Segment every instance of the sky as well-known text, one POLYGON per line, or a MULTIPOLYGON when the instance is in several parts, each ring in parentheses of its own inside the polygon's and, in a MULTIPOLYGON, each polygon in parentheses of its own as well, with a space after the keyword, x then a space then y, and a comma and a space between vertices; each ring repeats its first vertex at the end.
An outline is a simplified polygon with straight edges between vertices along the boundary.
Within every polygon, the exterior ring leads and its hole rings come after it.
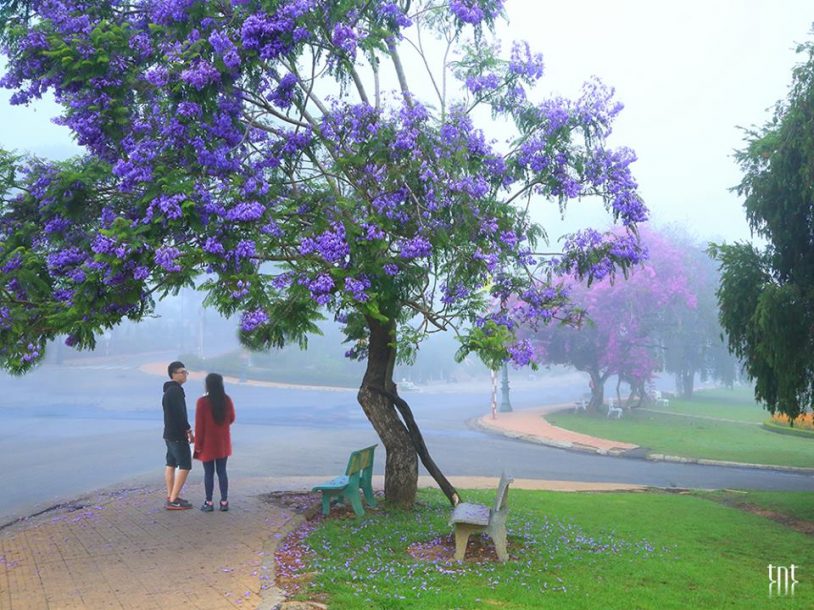
POLYGON ((680 224, 701 240, 750 240, 740 197, 728 190, 739 183, 741 174, 732 154, 744 144, 741 128, 765 124, 776 101, 787 96, 793 66, 803 59, 793 51, 798 43, 808 40, 814 18, 814 3, 809 0, 687 0, 678 3, 647 0, 571 0, 567 2, 508 0, 509 23, 500 33, 507 46, 513 38, 526 40, 543 54, 547 71, 542 83, 553 92, 575 96, 582 82, 594 74, 614 88, 625 109, 617 119, 613 143, 634 148, 639 158, 633 169, 654 225, 680 224))
MULTIPOLYGON (((773 104, 786 96, 793 66, 801 59, 794 51, 796 44, 808 39, 814 17, 814 3, 810 0, 684 0, 680 2, 655 2, 651 0, 568 0, 506 0, 508 22, 499 26, 499 35, 507 51, 513 40, 526 40, 544 56, 546 72, 536 94, 577 96, 582 82, 595 75, 614 88, 625 109, 618 118, 612 144, 634 148, 639 157, 633 169, 655 226, 679 224, 700 240, 747 240, 751 238, 739 197, 728 189, 738 184, 741 175, 732 155, 744 142, 741 128, 764 124, 770 117, 773 104)), ((27 108, 8 105, 9 92, 0 89, 0 146, 60 159, 78 151, 66 129, 49 123, 59 110, 52 101, 44 100, 27 108)), ((593 223, 597 210, 577 204, 569 208, 567 228, 593 223)), ((541 217, 545 224, 557 221, 556 205, 541 217)))

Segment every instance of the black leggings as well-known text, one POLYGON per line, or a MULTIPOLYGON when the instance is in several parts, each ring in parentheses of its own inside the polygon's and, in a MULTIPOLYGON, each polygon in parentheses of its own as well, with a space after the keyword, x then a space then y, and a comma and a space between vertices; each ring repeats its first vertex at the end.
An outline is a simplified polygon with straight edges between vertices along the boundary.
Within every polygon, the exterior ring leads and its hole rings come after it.
POLYGON ((228 478, 226 470, 227 457, 223 457, 212 461, 207 461, 203 462, 205 492, 207 501, 211 502, 212 500, 214 485, 214 476, 216 469, 217 472, 221 498, 221 501, 226 501, 228 498, 228 478))

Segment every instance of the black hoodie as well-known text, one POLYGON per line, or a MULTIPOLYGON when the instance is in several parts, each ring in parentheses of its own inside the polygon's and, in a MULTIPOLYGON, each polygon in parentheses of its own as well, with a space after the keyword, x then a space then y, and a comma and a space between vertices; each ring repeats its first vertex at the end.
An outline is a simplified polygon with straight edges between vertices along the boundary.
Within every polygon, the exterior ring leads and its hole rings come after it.
POLYGON ((173 441, 187 441, 187 432, 191 427, 188 421, 187 410, 185 400, 185 394, 181 384, 175 381, 166 381, 163 387, 164 391, 162 403, 164 416, 164 428, 163 439, 173 441))

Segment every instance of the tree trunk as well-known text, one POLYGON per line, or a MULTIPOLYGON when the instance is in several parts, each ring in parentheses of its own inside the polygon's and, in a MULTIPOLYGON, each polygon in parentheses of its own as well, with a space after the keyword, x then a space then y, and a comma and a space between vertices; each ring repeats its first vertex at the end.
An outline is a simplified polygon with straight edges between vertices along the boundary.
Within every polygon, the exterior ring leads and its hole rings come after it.
POLYGON ((367 367, 363 382, 357 397, 360 404, 383 444, 386 452, 385 479, 385 496, 388 501, 409 509, 415 502, 418 472, 417 456, 420 456, 429 473, 433 476, 452 504, 457 504, 459 498, 457 493, 432 460, 408 404, 398 397, 392 377, 396 353, 394 324, 367 318, 370 332, 367 367))
POLYGON ((599 412, 604 402, 604 386, 605 378, 604 380, 597 370, 592 370, 588 371, 590 376, 591 401, 588 407, 598 412, 599 412))
POLYGON ((680 379, 680 395, 683 399, 690 400, 692 399, 694 388, 694 370, 686 370, 681 372, 679 379, 680 379))

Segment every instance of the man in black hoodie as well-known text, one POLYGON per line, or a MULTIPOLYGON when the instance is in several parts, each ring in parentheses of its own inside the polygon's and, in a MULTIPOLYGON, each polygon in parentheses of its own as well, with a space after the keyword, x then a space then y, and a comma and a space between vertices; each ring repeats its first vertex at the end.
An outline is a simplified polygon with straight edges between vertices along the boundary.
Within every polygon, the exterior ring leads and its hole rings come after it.
POLYGON ((184 392, 182 385, 187 381, 188 372, 182 362, 175 361, 168 365, 168 371, 171 381, 165 382, 163 388, 164 438, 167 447, 165 477, 167 491, 166 510, 186 510, 192 507, 191 503, 181 498, 180 493, 191 469, 191 458, 190 443, 195 442, 188 418, 184 392))

